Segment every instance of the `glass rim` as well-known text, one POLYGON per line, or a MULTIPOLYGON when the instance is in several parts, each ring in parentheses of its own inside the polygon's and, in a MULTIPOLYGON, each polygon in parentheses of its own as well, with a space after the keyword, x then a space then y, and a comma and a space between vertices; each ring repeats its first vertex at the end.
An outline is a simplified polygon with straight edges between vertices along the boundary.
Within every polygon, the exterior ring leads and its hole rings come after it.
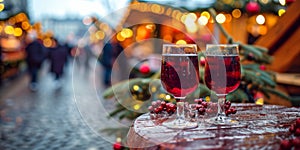
POLYGON ((163 47, 176 46, 196 46, 197 48, 197 44, 163 44, 163 47))
POLYGON ((240 44, 206 44, 206 47, 211 46, 238 46, 240 44))

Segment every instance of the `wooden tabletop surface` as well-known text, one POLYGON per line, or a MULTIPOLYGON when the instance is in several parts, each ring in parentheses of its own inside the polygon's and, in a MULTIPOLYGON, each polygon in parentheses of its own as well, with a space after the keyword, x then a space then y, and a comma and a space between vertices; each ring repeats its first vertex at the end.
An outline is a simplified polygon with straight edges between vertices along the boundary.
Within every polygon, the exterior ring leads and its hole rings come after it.
POLYGON ((237 113, 230 116, 238 121, 238 124, 230 126, 220 126, 204 123, 199 124, 199 128, 184 130, 175 130, 169 129, 161 125, 159 121, 150 119, 149 114, 144 114, 137 118, 128 133, 127 140, 127 146, 133 149, 279 149, 281 140, 289 138, 291 134, 289 130, 290 125, 295 122, 296 119, 300 117, 300 108, 279 106, 275 105, 238 104, 231 104, 237 109, 237 113))

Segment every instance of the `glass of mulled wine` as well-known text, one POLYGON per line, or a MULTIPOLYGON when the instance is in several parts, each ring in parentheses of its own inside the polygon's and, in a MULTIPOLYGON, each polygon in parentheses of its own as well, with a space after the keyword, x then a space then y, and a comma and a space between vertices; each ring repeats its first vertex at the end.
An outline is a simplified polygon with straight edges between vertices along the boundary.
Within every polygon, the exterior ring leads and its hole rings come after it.
POLYGON ((217 116, 213 117, 214 118, 209 119, 209 122, 215 124, 227 125, 239 123, 237 121, 230 118, 225 115, 225 110, 226 95, 231 92, 232 92, 238 88, 241 80, 241 71, 239 54, 238 45, 236 44, 207 44, 205 53, 206 57, 204 77, 205 83, 207 87, 215 92, 218 98, 218 111, 217 116))
POLYGON ((199 125, 195 122, 191 122, 185 118, 184 105, 184 101, 186 96, 194 91, 198 86, 200 78, 199 77, 199 70, 197 49, 197 45, 193 44, 183 44, 179 45, 173 44, 163 44, 162 56, 161 75, 161 82, 164 89, 169 93, 173 95, 176 100, 177 108, 177 115, 175 119, 171 119, 164 122, 163 121, 163 125, 169 128, 176 129, 182 129, 195 128, 199 125))

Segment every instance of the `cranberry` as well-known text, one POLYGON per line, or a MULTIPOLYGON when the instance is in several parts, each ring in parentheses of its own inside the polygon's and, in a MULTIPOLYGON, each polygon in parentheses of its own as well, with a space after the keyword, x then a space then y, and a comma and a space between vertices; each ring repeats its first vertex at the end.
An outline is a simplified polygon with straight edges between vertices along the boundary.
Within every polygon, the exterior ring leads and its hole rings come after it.
POLYGON ((153 106, 149 106, 148 109, 151 113, 153 110, 153 106))
POLYGON ((296 127, 299 128, 300 128, 300 119, 299 117, 296 121, 296 127))
POLYGON ((158 108, 154 108, 154 113, 158 114, 159 112, 160 114, 160 110, 158 108))
POLYGON ((231 102, 230 101, 226 101, 225 104, 231 106, 231 102))
POLYGON ((292 143, 288 140, 282 140, 280 145, 280 149, 284 150, 288 150, 292 148, 292 143))
POLYGON ((225 104, 224 107, 225 110, 228 110, 230 107, 230 105, 225 104))
POLYGON ((295 148, 300 148, 300 138, 299 137, 294 139, 293 138, 292 144, 293 144, 295 148))
POLYGON ((231 110, 229 109, 230 110, 225 110, 225 113, 227 117, 230 113, 231 115, 231 110))
POLYGON ((166 102, 164 101, 162 101, 161 104, 162 107, 166 107, 166 102))
POLYGON ((232 114, 236 114, 237 110, 235 108, 231 108, 231 110, 232 114))
POLYGON ((292 124, 289 129, 290 132, 293 133, 295 132, 295 126, 296 125, 292 124))
POLYGON ((207 108, 208 104, 207 102, 202 102, 201 105, 205 108, 207 108))
POLYGON ((294 135, 296 136, 300 136, 300 128, 297 128, 295 131, 294 135))

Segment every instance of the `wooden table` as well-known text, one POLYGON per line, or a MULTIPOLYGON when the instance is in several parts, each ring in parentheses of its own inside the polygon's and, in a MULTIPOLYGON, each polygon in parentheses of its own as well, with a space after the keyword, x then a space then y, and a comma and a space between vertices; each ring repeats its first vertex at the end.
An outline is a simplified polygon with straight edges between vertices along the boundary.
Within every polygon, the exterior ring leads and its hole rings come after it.
POLYGON ((240 104, 239 104, 232 104, 237 110, 236 114, 231 116, 239 121, 239 124, 231 126, 219 126, 208 124, 199 126, 198 128, 186 130, 172 130, 160 125, 162 123, 150 119, 149 114, 144 114, 137 118, 128 133, 127 140, 127 146, 133 149, 279 149, 281 140, 289 138, 291 134, 289 130, 290 125, 295 122, 296 118, 300 118, 300 108, 271 105, 240 104))

